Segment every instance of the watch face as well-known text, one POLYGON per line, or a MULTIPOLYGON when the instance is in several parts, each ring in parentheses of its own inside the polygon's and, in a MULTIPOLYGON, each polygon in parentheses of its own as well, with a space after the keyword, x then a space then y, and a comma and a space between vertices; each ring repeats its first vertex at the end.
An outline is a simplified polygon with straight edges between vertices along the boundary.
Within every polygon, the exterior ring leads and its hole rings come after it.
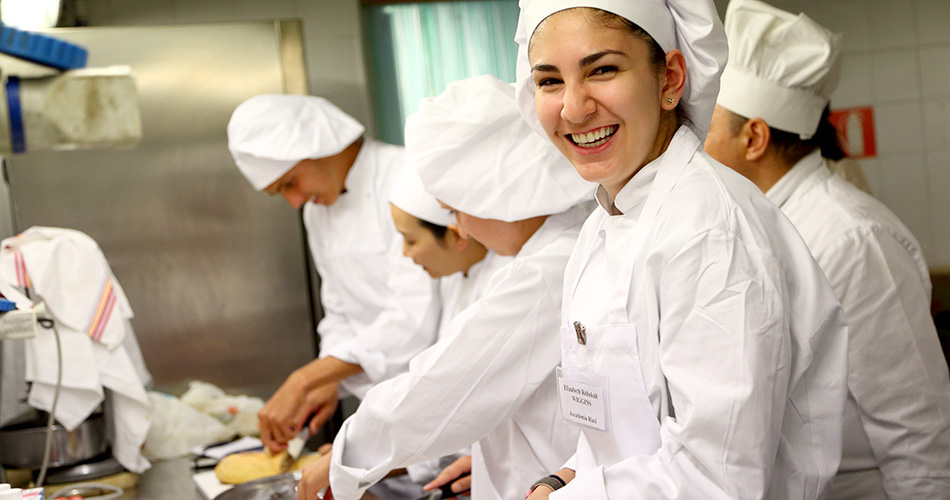
POLYGON ((0 5, 0 20, 4 24, 24 30, 41 29, 55 27, 59 19, 61 4, 61 0, 1 0, 0 5))

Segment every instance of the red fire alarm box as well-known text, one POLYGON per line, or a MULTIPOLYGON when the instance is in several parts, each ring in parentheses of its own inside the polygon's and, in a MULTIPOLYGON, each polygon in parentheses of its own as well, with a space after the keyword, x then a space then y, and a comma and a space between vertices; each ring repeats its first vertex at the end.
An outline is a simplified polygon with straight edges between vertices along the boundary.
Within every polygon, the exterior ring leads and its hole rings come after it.
POLYGON ((876 144, 874 120, 872 107, 857 107, 830 111, 829 120, 838 132, 839 141, 844 151, 849 157, 857 159, 876 156, 876 144))

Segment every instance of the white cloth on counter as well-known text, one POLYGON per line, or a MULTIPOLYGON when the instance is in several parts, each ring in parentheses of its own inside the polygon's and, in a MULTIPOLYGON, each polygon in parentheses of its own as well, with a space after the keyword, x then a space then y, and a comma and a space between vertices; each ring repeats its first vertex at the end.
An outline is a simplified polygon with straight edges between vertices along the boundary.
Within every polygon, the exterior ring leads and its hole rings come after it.
POLYGON ((885 205, 829 172, 817 150, 803 158, 766 193, 796 226, 829 280, 845 312, 850 329, 849 354, 849 396, 845 413, 845 428, 842 461, 829 499, 873 499, 950 498, 950 377, 930 312, 931 290, 929 271, 919 244, 907 228, 885 205))
MULTIPOLYGON (((17 303, 18 309, 29 309, 35 301, 43 301, 60 335, 63 371, 61 391, 54 415, 57 421, 70 430, 82 423, 108 396, 115 430, 112 445, 112 453, 122 466, 133 472, 142 472, 151 466, 141 452, 150 424, 150 405, 145 389, 151 378, 144 365, 130 322, 132 311, 121 287, 115 279, 98 245, 88 236, 75 230, 34 226, 18 236, 4 240, 0 245, 0 293, 17 303), (29 289, 30 300, 24 294, 24 285, 29 289)), ((26 340, 26 378, 31 384, 28 403, 35 408, 49 412, 54 398, 58 372, 56 340, 53 330, 39 327, 36 338, 26 340)))
MULTIPOLYGON (((607 398, 615 403, 639 390, 655 420, 656 430, 650 450, 629 437, 640 429, 623 427, 628 415, 607 411, 607 421, 616 428, 608 433, 585 427, 570 465, 578 474, 567 486, 551 494, 550 499, 719 499, 818 500, 828 492, 840 458, 842 418, 846 394, 847 330, 841 310, 828 283, 793 225, 751 182, 707 156, 693 131, 681 126, 664 153, 638 171, 612 201, 602 189, 597 192, 601 207, 587 220, 566 270, 562 326, 571 331, 563 340, 562 365, 567 369, 578 364, 579 351, 572 325, 575 320, 589 326, 621 323, 635 327, 635 335, 593 338, 589 333, 586 345, 606 344, 627 365, 639 362, 637 386, 631 377, 607 379, 607 398), (627 317, 620 320, 607 315, 618 289, 627 317)), ((610 364, 602 374, 596 354, 589 355, 596 375, 614 375, 610 364)))
POLYGON ((388 199, 392 184, 403 163, 403 148, 366 139, 346 178, 346 190, 333 205, 327 206, 307 202, 302 212, 314 263, 321 278, 320 296, 325 315, 317 327, 320 338, 320 357, 332 356, 345 362, 359 364, 364 372, 342 379, 341 386, 360 399, 373 384, 406 370, 409 359, 436 341, 440 307, 436 290, 437 283, 419 266, 403 255, 401 237, 394 228, 388 199))
POLYGON ((454 209, 481 218, 511 222, 562 212, 579 203, 591 199, 596 185, 583 179, 560 152, 546 139, 535 134, 519 116, 513 86, 489 75, 454 81, 438 96, 421 100, 418 111, 407 117, 405 133, 408 165, 416 169, 427 191, 454 209))
POLYGON ((563 270, 582 222, 590 211, 590 206, 580 206, 548 217, 509 264, 495 272, 481 298, 454 318, 439 342, 413 359, 408 372, 372 388, 356 413, 345 422, 335 441, 330 480, 334 496, 343 500, 359 499, 366 487, 380 480, 389 470, 448 454, 479 440, 473 448, 472 495, 473 500, 521 498, 532 482, 558 468, 571 453, 577 434, 560 417, 553 373, 559 361, 559 345, 556 333, 563 270))
POLYGON ((276 181, 301 160, 326 158, 340 153, 362 136, 365 128, 353 118, 322 97, 278 94, 266 94, 252 97, 241 103, 234 111, 227 127, 228 147, 239 169, 256 190, 260 191, 276 181))

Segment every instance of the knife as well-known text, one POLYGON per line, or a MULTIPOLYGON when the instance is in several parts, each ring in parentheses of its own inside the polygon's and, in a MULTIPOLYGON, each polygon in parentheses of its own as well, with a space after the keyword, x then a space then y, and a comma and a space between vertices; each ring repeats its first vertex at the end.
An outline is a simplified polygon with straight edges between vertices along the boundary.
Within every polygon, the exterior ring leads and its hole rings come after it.
POLYGON ((307 419, 299 433, 287 443, 287 454, 282 460, 280 470, 282 474, 290 470, 294 463, 300 456, 304 446, 311 436, 310 427, 310 422, 314 415, 307 419))
POLYGON ((280 468, 281 473, 288 472, 295 462, 300 456, 305 443, 310 437, 309 425, 307 425, 293 438, 287 443, 287 454, 283 457, 280 468))
POLYGON ((464 494, 469 493, 470 490, 466 490, 458 493, 453 492, 451 489, 451 485, 458 480, 470 475, 470 473, 466 473, 454 479, 450 482, 442 486, 438 489, 429 492, 422 496, 413 500, 442 500, 457 497, 464 494))

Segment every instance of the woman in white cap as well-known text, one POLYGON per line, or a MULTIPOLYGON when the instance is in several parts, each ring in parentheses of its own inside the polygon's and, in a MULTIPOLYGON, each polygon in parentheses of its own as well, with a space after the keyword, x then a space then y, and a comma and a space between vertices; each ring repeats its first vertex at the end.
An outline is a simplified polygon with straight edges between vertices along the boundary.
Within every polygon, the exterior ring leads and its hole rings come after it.
POLYGON ((228 146, 238 167, 256 190, 281 195, 294 209, 303 206, 303 216, 313 260, 321 279, 320 297, 325 313, 317 328, 320 339, 320 358, 294 371, 270 399, 258 415, 262 439, 269 448, 277 452, 294 436, 311 414, 316 414, 310 426, 315 428, 333 413, 337 400, 337 383, 355 397, 362 397, 373 384, 405 370, 411 357, 435 342, 440 305, 433 295, 434 281, 400 253, 401 246, 391 218, 388 197, 394 180, 405 162, 402 148, 364 138, 364 126, 325 99, 311 96, 261 95, 248 99, 235 109, 228 126, 228 146))
POLYGON ((842 459, 829 499, 859 498, 864 500, 950 498, 950 379, 930 310, 931 286, 927 263, 915 237, 887 206, 829 172, 818 146, 823 111, 837 83, 842 39, 803 14, 788 13, 756 0, 733 0, 726 11, 725 26, 732 49, 705 148, 711 155, 752 180, 795 224, 828 278, 844 310, 850 328, 848 386, 842 459))
POLYGON ((474 238, 501 255, 512 255, 514 260, 493 275, 483 297, 455 317, 438 343, 412 360, 409 372, 377 386, 367 395, 358 411, 346 422, 335 440, 332 455, 307 467, 298 490, 298 500, 314 500, 317 491, 329 483, 335 499, 358 499, 363 490, 393 469, 451 452, 473 443, 471 496, 476 500, 505 500, 522 496, 529 479, 561 464, 570 454, 578 433, 560 420, 554 377, 560 350, 556 330, 564 267, 589 206, 577 204, 590 196, 593 187, 582 180, 550 144, 530 130, 519 117, 511 85, 487 76, 454 82, 438 97, 421 102, 419 111, 407 119, 406 131, 407 150, 428 191, 455 211, 461 233, 474 238))
MULTIPOLYGON (((392 216, 396 229, 403 236, 403 254, 420 266, 433 278, 439 280, 438 285, 441 308, 439 335, 450 332, 449 323, 459 313, 480 298, 494 272, 509 263, 512 257, 501 256, 490 250, 474 239, 461 237, 454 215, 425 190, 422 182, 414 168, 405 166, 394 183, 390 197, 392 216)), ((448 466, 461 457, 464 463, 471 451, 467 448, 452 454, 406 467, 408 476, 414 484, 422 485, 431 482, 448 466)))
POLYGON ((726 57, 725 36, 712 0, 523 0, 518 40, 521 44, 519 100, 524 118, 539 127, 585 179, 599 183, 596 195, 599 206, 585 224, 566 270, 562 324, 562 366, 558 384, 564 418, 582 429, 575 456, 557 474, 538 480, 529 498, 569 499, 819 499, 826 493, 839 460, 845 388, 847 334, 841 311, 828 285, 794 227, 750 182, 710 159, 701 149, 726 57))

